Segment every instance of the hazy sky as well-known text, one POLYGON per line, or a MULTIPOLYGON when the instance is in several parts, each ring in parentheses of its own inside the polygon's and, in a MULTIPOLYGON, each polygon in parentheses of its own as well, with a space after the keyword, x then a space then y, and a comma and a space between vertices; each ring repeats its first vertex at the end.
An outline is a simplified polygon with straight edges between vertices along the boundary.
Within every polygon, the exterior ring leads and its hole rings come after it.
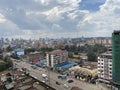
POLYGON ((114 29, 115 30, 120 30, 120 0, 0 0, 0 37, 13 37, 30 38, 49 37, 57 38, 62 37, 79 37, 83 36, 87 37, 106 36, 110 36, 114 29))

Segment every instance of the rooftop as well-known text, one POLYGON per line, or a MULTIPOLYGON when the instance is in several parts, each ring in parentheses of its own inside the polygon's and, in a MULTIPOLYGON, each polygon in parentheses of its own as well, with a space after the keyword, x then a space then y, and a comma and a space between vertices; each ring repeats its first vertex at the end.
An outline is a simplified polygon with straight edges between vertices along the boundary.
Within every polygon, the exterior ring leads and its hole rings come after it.
POLYGON ((11 70, 8 71, 0 72, 0 77, 7 74, 7 73, 11 73, 13 75, 10 77, 14 76, 14 79, 12 79, 12 82, 4 82, 0 81, 0 86, 1 84, 0 89, 1 90, 5 90, 3 89, 7 90, 5 89, 14 90, 18 90, 16 89, 23 90, 46 90, 47 87, 50 87, 49 90, 55 90, 55 89, 49 86, 44 83, 39 81, 33 77, 31 76, 27 76, 24 74, 23 73, 23 72, 15 70, 11 71, 11 70), (4 85, 5 83, 5 87, 4 85))
POLYGON ((58 49, 59 50, 54 50, 50 52, 47 53, 50 54, 54 55, 62 53, 67 52, 66 50, 62 50, 58 49))
POLYGON ((120 30, 116 30, 112 33, 116 34, 120 34, 120 30))
POLYGON ((112 53, 108 52, 104 53, 100 54, 102 55, 109 56, 112 56, 112 53))
POLYGON ((62 62, 64 63, 56 64, 55 67, 67 68, 71 67, 75 65, 77 65, 77 63, 73 62, 62 62))

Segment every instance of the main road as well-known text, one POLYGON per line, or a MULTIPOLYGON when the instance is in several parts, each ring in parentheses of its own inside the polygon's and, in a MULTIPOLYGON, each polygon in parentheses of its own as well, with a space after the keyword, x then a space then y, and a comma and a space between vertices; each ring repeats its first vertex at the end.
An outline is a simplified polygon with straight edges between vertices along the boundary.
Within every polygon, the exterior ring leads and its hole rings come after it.
POLYGON ((43 68, 37 67, 37 69, 35 69, 31 68, 31 64, 27 63, 22 61, 18 62, 13 61, 14 65, 15 65, 19 68, 25 68, 29 71, 30 75, 43 82, 47 84, 48 85, 49 85, 57 90, 69 90, 74 86, 76 86, 83 89, 84 90, 109 90, 107 89, 106 88, 101 86, 101 85, 98 84, 98 85, 91 84, 77 80, 73 78, 74 80, 74 82, 73 83, 69 83, 65 80, 59 79, 57 78, 58 74, 54 72, 50 71, 49 72, 45 69, 43 68), (42 76, 42 74, 45 74, 49 76, 49 78, 48 76, 49 80, 45 80, 42 76), (57 86, 56 81, 60 82, 60 85, 58 85, 57 86), (64 85, 65 83, 66 85, 67 86, 64 85), (50 79, 50 83, 49 81, 50 79))

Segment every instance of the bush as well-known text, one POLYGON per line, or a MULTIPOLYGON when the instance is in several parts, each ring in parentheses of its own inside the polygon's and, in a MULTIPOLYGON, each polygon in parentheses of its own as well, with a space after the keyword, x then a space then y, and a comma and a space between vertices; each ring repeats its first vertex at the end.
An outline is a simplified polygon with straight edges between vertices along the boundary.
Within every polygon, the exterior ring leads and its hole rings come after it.
POLYGON ((11 57, 15 59, 19 59, 18 60, 20 59, 20 56, 19 58, 17 54, 12 54, 11 57))
POLYGON ((97 55, 93 52, 88 52, 87 57, 88 55, 88 61, 97 61, 97 55))
POLYGON ((8 68, 6 62, 0 62, 0 71, 6 70, 8 68))
POLYGON ((7 56, 5 57, 3 62, 0 62, 0 71, 2 71, 8 69, 8 68, 13 66, 13 64, 9 56, 7 56))

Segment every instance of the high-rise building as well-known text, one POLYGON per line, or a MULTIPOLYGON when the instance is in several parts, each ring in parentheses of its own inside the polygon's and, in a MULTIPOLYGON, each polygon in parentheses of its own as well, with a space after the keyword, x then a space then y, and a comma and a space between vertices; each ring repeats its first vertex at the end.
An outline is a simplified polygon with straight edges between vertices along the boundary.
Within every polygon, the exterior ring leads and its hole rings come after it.
POLYGON ((120 31, 114 31, 112 34, 112 77, 113 83, 116 83, 114 84, 120 85, 120 31))

